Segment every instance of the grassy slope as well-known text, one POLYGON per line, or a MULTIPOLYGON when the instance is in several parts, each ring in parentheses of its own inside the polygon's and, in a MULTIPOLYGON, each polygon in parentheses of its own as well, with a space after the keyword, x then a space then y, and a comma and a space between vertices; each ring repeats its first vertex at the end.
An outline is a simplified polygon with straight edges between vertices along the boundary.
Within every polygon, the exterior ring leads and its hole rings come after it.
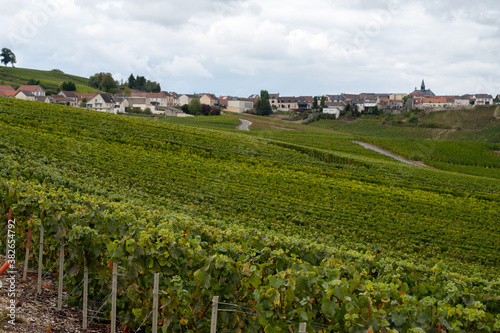
POLYGON ((64 82, 71 81, 75 83, 78 92, 83 93, 91 93, 97 91, 87 85, 89 79, 73 75, 52 71, 36 70, 32 69, 5 67, 0 67, 0 83, 3 84, 17 86, 26 84, 28 80, 32 79, 39 80, 42 86, 47 90, 57 91, 59 86, 64 82))

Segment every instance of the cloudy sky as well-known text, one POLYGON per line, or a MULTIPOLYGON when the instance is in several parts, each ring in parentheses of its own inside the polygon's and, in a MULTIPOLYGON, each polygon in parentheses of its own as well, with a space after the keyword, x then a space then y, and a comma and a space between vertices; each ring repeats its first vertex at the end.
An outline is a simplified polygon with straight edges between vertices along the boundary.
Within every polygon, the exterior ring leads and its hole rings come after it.
POLYGON ((116 79, 126 79, 132 73, 160 82, 163 90, 183 93, 210 92, 220 95, 247 96, 263 89, 283 95, 309 95, 370 92, 411 92, 425 78, 427 86, 437 94, 500 93, 500 1, 496 0, 281 0, 151 0, 147 1, 117 0, 0 0, 0 47, 8 47, 17 55, 17 67, 51 70, 57 68, 69 73, 88 77, 97 72, 111 72, 116 79))

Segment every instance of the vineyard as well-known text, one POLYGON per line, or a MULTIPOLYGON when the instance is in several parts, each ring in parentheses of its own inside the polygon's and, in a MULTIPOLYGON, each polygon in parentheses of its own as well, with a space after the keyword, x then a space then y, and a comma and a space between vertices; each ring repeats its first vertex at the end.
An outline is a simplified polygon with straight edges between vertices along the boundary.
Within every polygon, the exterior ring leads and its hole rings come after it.
MULTIPOLYGON (((160 272, 160 305, 159 323, 164 332, 209 332, 212 296, 253 310, 255 314, 223 313, 218 320, 218 332, 291 332, 302 322, 308 322, 308 332, 473 332, 500 332, 500 179, 411 167, 369 151, 351 142, 354 136, 325 130, 279 131, 261 130, 242 133, 234 130, 235 121, 228 118, 197 120, 191 125, 133 117, 126 117, 0 97, 0 224, 7 224, 6 212, 13 210, 19 247, 16 260, 25 261, 22 241, 27 237, 28 227, 33 222, 33 248, 39 247, 38 230, 43 225, 45 232, 44 264, 48 270, 58 259, 59 244, 66 243, 64 288, 74 290, 72 303, 81 306, 80 289, 84 266, 90 270, 90 293, 103 301, 110 290, 111 262, 119 262, 118 311, 123 329, 137 329, 151 309, 153 272, 160 272)), ((483 162, 493 169, 498 167, 493 157, 483 162)), ((37 251, 28 260, 33 265, 37 265, 37 251)), ((491 146, 470 146, 469 150, 491 146)), ((435 148, 446 152, 449 146, 435 148)))

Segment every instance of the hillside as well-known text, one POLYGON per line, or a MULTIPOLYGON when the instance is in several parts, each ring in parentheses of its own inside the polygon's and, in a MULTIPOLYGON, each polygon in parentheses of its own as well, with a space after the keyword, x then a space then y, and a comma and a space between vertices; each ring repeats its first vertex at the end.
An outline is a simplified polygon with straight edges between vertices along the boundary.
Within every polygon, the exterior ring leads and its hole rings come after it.
POLYGON ((386 138, 424 139, 443 140, 482 141, 487 142, 500 143, 500 106, 492 106, 488 107, 478 107, 471 110, 452 110, 426 113, 418 112, 419 120, 417 124, 408 124, 408 115, 363 116, 356 120, 329 120, 325 119, 311 124, 311 126, 354 134, 373 137, 386 138))
MULTIPOLYGON (((411 332, 499 331, 500 327, 500 220, 500 179, 407 166, 352 143, 354 135, 294 124, 292 130, 277 130, 286 123, 262 118, 261 129, 248 132, 233 130, 236 123, 232 116, 156 121, 151 118, 126 117, 54 105, 0 98, 0 221, 5 224, 7 211, 12 208, 17 225, 17 262, 23 261, 29 220, 33 217, 33 248, 38 249, 40 224, 44 226, 46 247, 44 266, 48 271, 57 262, 60 242, 66 243, 65 290, 74 291, 71 303, 81 306, 81 285, 84 265, 90 270, 93 304, 105 304, 103 317, 109 317, 110 263, 119 262, 118 317, 127 328, 136 330, 147 317, 152 307, 152 273, 161 272, 159 324, 168 332, 208 332, 213 295, 245 309, 240 313, 221 312, 217 328, 222 332, 297 332, 299 322, 308 322, 308 333, 314 327, 325 332, 411 332)), ((29 264, 36 265, 36 251, 29 264)))
POLYGON ((29 69, 13 67, 0 67, 0 85, 11 85, 16 88, 21 85, 25 85, 30 79, 39 80, 41 85, 43 86, 45 90, 50 90, 57 93, 60 85, 64 82, 70 81, 74 82, 79 93, 89 93, 96 92, 96 90, 88 86, 88 79, 86 78, 68 74, 53 70, 49 71, 29 69))

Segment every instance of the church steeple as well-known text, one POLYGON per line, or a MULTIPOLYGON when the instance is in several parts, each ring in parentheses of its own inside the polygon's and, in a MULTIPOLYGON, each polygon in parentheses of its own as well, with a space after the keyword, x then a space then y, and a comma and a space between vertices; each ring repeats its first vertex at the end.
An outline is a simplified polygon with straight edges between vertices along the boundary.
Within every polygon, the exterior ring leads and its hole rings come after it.
POLYGON ((425 91, 425 86, 424 79, 422 80, 421 89, 423 91, 425 91))

